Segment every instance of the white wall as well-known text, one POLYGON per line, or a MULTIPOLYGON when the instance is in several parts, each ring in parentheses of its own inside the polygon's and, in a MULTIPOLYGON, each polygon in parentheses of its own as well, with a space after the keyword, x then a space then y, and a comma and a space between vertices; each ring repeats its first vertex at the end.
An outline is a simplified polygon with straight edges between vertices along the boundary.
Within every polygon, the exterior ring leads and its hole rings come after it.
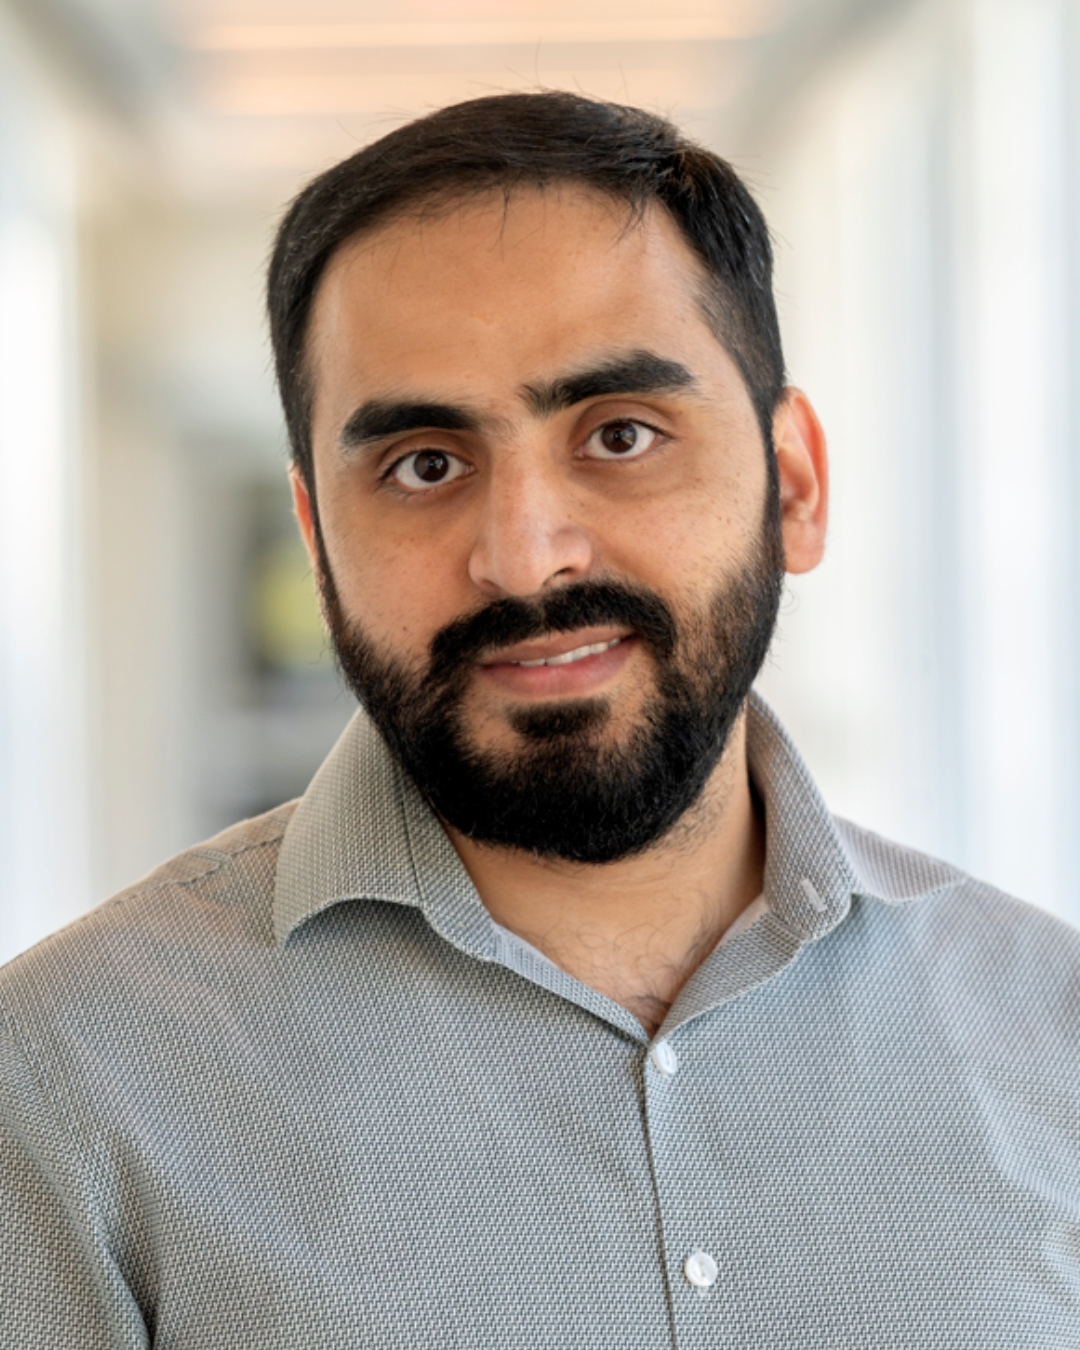
POLYGON ((76 277, 75 159, 66 117, 21 40, 0 15, 0 961, 76 915, 90 902, 84 563, 85 553, 76 277))
POLYGON ((834 810, 951 860, 1065 917, 1080 920, 1076 811, 1080 790, 1076 705, 1078 689, 1077 456, 1071 437, 1080 362, 1077 325, 1076 106, 1068 92, 1080 73, 1076 4, 1069 0, 929 0, 872 34, 818 76, 773 128, 761 180, 763 201, 779 235, 781 304, 792 377, 815 397, 832 440, 835 500, 830 554, 817 575, 793 581, 773 664, 761 683, 800 740, 834 810))

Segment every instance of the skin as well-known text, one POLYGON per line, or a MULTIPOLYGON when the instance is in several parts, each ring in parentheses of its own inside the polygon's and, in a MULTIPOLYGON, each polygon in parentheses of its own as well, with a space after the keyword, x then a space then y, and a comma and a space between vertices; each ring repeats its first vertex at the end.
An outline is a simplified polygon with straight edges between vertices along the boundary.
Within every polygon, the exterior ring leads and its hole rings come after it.
MULTIPOLYGON (((741 375, 702 317, 700 266, 665 210, 653 209, 628 230, 625 207, 578 187, 471 200, 434 218, 400 220, 343 245, 328 266, 313 308, 308 350, 313 383, 314 486, 328 562, 345 612, 387 649, 422 671, 433 635, 449 621, 495 597, 530 597, 584 578, 616 578, 647 585, 671 606, 681 626, 700 616, 709 592, 738 568, 758 534, 767 484, 762 438, 741 375), (642 350, 679 363, 693 376, 686 388, 620 388, 551 408, 527 392, 642 350), (358 408, 372 401, 451 405, 467 411, 469 426, 450 430, 420 423, 356 445, 343 433, 358 408), (415 451, 442 451, 450 470, 435 487, 418 478, 415 451), (612 454, 609 426, 635 424, 633 452, 612 454)), ((670 835, 643 855, 603 866, 574 865, 478 844, 447 830, 484 903, 496 921, 527 939, 572 975, 627 1007, 652 1035, 683 984, 762 887, 765 831, 749 784, 742 717, 699 803, 670 835)), ((511 706, 588 694, 607 696, 613 710, 609 735, 626 735, 654 684, 648 651, 632 639, 584 662, 531 669, 512 664, 625 635, 591 628, 483 656, 466 695, 467 726, 478 745, 514 749, 518 737, 505 716, 511 706)), ((775 416, 786 566, 793 574, 814 568, 823 552, 828 501, 824 435, 805 395, 789 388, 775 416)), ((316 566, 312 503, 301 475, 292 474, 297 518, 316 566)))

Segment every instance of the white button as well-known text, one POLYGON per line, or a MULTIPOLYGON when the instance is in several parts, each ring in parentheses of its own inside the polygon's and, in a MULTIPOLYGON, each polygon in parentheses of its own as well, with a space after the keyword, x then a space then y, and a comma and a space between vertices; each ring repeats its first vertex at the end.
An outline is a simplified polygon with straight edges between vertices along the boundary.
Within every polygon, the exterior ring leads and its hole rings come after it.
POLYGON ((694 1251, 686 1258, 683 1268, 685 1276, 689 1283, 700 1289, 706 1289, 712 1286, 718 1278, 719 1270, 714 1258, 708 1253, 699 1249, 694 1251))
POLYGON ((679 1063, 676 1053, 668 1041, 664 1040, 657 1042, 652 1048, 649 1056, 655 1070, 665 1077, 671 1077, 676 1073, 679 1063))

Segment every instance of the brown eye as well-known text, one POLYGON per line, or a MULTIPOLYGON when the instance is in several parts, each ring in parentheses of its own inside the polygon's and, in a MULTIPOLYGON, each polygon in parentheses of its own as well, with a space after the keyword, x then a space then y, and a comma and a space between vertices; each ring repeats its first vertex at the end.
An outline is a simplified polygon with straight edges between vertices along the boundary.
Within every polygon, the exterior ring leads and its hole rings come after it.
POLYGON ((600 431, 600 442, 609 452, 617 454, 624 454, 632 450, 636 447, 638 439, 638 428, 633 422, 609 424, 600 431))
POLYGON ((449 461, 446 455, 439 452, 422 452, 416 456, 414 471, 416 477, 425 482, 433 483, 441 481, 446 475, 449 469, 449 461))
POLYGON ((636 459, 655 446, 661 438, 660 433, 645 424, 630 420, 607 423, 591 435, 586 443, 585 450, 588 457, 596 459, 636 459))
POLYGON ((399 487, 414 492, 420 492, 455 480, 468 471, 466 465, 455 456, 440 450, 420 450, 407 455, 394 465, 389 476, 399 487))

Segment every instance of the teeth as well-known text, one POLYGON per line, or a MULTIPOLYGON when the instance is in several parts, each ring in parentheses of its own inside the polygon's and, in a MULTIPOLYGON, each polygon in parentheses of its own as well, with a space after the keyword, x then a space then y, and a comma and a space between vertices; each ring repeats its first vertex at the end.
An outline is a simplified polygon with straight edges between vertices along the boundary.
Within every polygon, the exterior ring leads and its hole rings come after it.
POLYGON ((610 649, 622 641, 622 638, 616 638, 609 641, 582 646, 568 652, 551 658, 534 660, 527 660, 511 663, 524 667, 555 666, 567 664, 581 660, 588 656, 600 653, 610 649))

